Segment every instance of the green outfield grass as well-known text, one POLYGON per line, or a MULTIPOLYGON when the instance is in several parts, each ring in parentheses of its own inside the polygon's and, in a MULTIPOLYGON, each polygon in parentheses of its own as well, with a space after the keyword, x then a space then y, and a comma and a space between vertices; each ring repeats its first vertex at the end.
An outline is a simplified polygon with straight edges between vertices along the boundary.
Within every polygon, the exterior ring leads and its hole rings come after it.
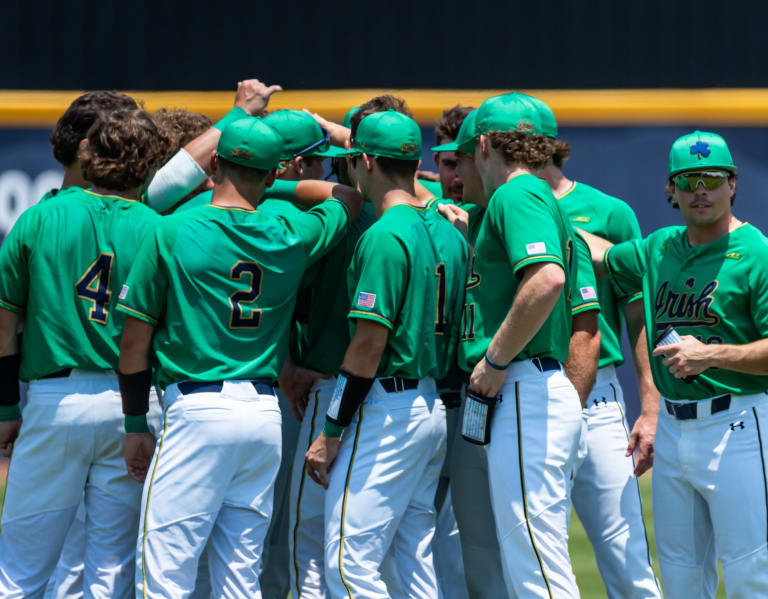
MULTIPOLYGON (((592 549, 585 532, 574 512, 572 518, 570 532, 570 550, 573 566, 581 593, 582 599, 602 599, 606 597, 605 590, 597 568, 592 549)), ((650 474, 640 478, 640 485, 646 524, 654 562, 654 567, 658 577, 658 564, 656 563, 653 524, 652 519, 650 474)), ((1 507, 5 490, 4 479, 0 479, 0 505, 1 507)), ((717 595, 717 599, 725 599, 725 593, 721 582, 717 595)))

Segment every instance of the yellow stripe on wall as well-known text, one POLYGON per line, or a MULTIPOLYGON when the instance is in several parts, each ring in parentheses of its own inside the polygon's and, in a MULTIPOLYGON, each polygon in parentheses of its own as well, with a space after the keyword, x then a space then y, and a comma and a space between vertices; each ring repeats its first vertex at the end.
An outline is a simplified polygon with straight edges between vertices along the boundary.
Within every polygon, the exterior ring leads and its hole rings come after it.
MULTIPOLYGON (((746 88, 742 89, 547 90, 525 90, 543 99, 552 107, 560 124, 567 125, 665 124, 768 125, 768 88, 746 88)), ((457 104, 478 106, 485 98, 508 90, 416 90, 355 89, 351 90, 309 90, 280 92, 273 97, 269 108, 307 108, 332 120, 340 121, 348 109, 376 95, 389 92, 405 98, 420 123, 433 124, 444 109, 457 104)), ((77 91, 48 91, 0 90, 0 127, 52 127, 71 101, 81 93, 77 91)), ((181 108, 204 113, 215 119, 226 113, 232 107, 234 91, 129 92, 130 95, 144 102, 146 109, 154 110, 164 106, 181 108)))

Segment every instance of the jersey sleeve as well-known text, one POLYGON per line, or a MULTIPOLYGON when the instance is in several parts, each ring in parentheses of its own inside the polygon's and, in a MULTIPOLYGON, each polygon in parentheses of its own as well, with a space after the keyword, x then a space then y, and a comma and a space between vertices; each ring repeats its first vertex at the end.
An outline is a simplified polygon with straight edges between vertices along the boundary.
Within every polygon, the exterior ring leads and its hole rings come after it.
POLYGON ((347 318, 354 319, 369 319, 385 326, 391 330, 401 308, 409 271, 406 250, 395 236, 385 231, 381 232, 370 230, 360 239, 349 273, 349 288, 351 292, 350 310, 347 318))
POLYGON ((154 233, 146 236, 139 249, 132 267, 119 295, 117 309, 132 317, 156 326, 162 318, 164 314, 168 286, 167 273, 161 262, 162 258, 160 251, 162 232, 162 227, 158 227, 154 233))
POLYGON ((765 300, 768 296, 768 251, 763 251, 761 259, 755 263, 749 271, 750 297, 750 311, 755 328, 763 338, 768 337, 768 301, 765 300))
POLYGON ((616 203, 615 208, 611 210, 608 216, 607 236, 608 240, 615 244, 636 239, 641 239, 642 235, 638 220, 634 211, 629 205, 622 201, 616 203))
POLYGON ((573 315, 583 312, 594 310, 600 311, 600 305, 598 300, 596 280, 594 271, 591 260, 591 256, 588 245, 584 239, 578 232, 574 232, 574 255, 576 270, 576 278, 571 290, 571 310, 573 315))
POLYGON ((29 231, 33 231, 37 228, 29 225, 37 222, 36 213, 36 208, 32 207, 21 215, 0 247, 0 307, 13 312, 22 313, 26 305, 29 283, 29 265, 28 261, 30 247, 27 241, 29 231))
POLYGON ((348 229, 350 222, 350 212, 346 204, 334 198, 330 198, 319 205, 305 212, 297 212, 289 216, 281 217, 289 228, 302 239, 310 264, 314 262, 324 255, 342 240, 348 229))
POLYGON ((494 223, 498 229, 499 236, 503 241, 511 265, 515 274, 522 275, 521 270, 535 263, 550 262, 558 264, 565 269, 560 239, 558 235, 558 228, 554 215, 544 202, 531 193, 524 192, 513 201, 505 201, 504 196, 492 198, 492 201, 496 200, 492 214, 494 223))
POLYGON ((604 256, 604 264, 606 272, 617 294, 618 301, 629 301, 636 298, 637 294, 642 293, 642 280, 646 270, 645 251, 646 240, 633 240, 621 243, 608 249, 604 256))

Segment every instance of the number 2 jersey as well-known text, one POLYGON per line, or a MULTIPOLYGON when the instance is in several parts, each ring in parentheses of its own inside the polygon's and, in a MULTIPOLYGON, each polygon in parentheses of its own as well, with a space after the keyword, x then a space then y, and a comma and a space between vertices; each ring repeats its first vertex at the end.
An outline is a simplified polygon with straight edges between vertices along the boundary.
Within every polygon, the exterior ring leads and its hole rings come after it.
POLYGON ((140 202, 73 187, 27 210, 21 215, 0 249, 0 307, 21 314, 25 322, 21 353, 22 359, 20 376, 21 380, 34 380, 70 367, 88 370, 108 370, 117 368, 120 340, 125 317, 114 309, 121 286, 126 279, 141 242, 162 218, 140 202))
POLYGON ((276 379, 287 353, 290 329, 299 285, 305 269, 343 239, 348 227, 349 213, 345 204, 332 199, 304 213, 297 212, 283 216, 267 210, 248 210, 210 204, 164 218, 142 246, 120 297, 118 310, 155 326, 153 341, 157 382, 163 388, 172 383, 187 380, 199 381, 276 379))

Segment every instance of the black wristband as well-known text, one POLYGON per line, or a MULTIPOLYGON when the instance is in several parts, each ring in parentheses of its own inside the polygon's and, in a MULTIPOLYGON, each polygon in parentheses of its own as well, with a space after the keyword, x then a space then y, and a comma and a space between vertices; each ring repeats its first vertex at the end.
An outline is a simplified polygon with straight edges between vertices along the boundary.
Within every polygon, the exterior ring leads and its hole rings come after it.
POLYGON ((19 382, 19 375, 21 359, 20 352, 12 355, 0 357, 0 406, 14 406, 20 403, 19 382))
POLYGON ((326 417, 328 421, 334 424, 345 427, 349 425, 358 408, 365 399, 373 384, 375 377, 361 377, 341 369, 337 378, 337 383, 326 417))
POLYGON ((118 371, 119 386, 122 399, 123 413, 130 416, 140 416, 146 414, 149 410, 149 395, 151 387, 152 377, 151 368, 146 370, 131 374, 125 374, 118 371))

